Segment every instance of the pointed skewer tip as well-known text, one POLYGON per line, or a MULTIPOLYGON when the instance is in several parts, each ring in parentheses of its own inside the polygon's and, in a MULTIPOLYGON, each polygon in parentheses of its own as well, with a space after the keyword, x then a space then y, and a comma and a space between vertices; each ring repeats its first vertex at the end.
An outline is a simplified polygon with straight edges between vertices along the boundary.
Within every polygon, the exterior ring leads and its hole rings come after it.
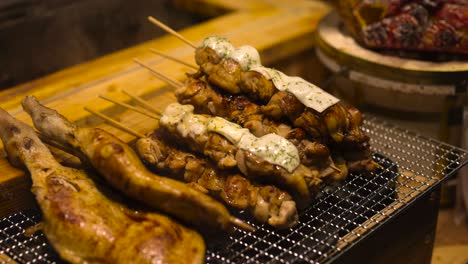
POLYGON ((246 231, 252 232, 256 230, 253 226, 250 225, 238 218, 231 216, 229 220, 231 224, 232 224, 237 227, 246 231))

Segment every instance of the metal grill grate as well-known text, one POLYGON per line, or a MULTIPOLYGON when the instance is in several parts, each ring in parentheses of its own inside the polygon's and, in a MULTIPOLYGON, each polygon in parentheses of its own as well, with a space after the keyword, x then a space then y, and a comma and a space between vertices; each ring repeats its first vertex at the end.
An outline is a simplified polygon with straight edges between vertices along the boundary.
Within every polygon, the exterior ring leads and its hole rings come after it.
MULTIPOLYGON (((206 254, 206 263, 269 263, 325 262, 330 260, 340 252, 351 247, 372 230, 434 187, 443 179, 451 175, 468 162, 468 152, 440 142, 422 137, 414 133, 394 127, 368 115, 364 125, 365 132, 371 137, 372 148, 376 153, 373 158, 383 166, 373 177, 367 178, 361 175, 351 175, 343 186, 327 189, 319 199, 300 216, 300 222, 294 229, 286 231, 277 231, 265 226, 259 226, 241 213, 240 216, 258 229, 254 233, 237 230, 225 241, 210 244, 206 254)), ((14 214, 0 221, 0 263, 59 263, 56 253, 52 250, 43 234, 39 232, 31 236, 24 236, 25 229, 39 222, 40 215, 37 209, 14 214)))

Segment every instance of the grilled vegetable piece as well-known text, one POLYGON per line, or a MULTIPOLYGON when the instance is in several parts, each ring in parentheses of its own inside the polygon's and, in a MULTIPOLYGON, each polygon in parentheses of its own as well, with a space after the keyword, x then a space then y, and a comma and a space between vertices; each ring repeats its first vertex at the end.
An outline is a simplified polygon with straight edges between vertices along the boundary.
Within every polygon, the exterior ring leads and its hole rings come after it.
POLYGON ((248 228, 250 227, 237 219, 232 217, 224 206, 212 198, 193 189, 178 181, 156 175, 148 171, 136 154, 128 145, 109 133, 97 128, 79 128, 72 124, 57 112, 42 105, 33 97, 28 96, 22 101, 23 107, 31 116, 36 127, 45 136, 73 148, 84 155, 89 163, 115 188, 133 198, 142 202, 147 205, 165 212, 195 226, 199 230, 209 235, 216 235, 220 230, 229 231, 233 229, 233 223, 240 223, 248 228))
POLYGON ((71 263, 202 263, 204 258, 205 245, 201 236, 197 233, 160 214, 134 211, 108 198, 100 192, 94 182, 81 170, 64 167, 57 162, 47 148, 39 139, 32 128, 10 116, 6 111, 0 108, 0 136, 10 161, 14 166, 27 168, 30 172, 33 184, 32 189, 43 215, 43 231, 50 242, 64 260, 71 263))
POLYGON ((235 208, 242 210, 248 210, 256 220, 262 223, 267 223, 272 226, 279 229, 289 228, 295 225, 298 220, 298 215, 295 203, 290 195, 274 186, 257 184, 250 181, 243 176, 234 171, 223 171, 218 169, 210 162, 206 159, 178 149, 175 146, 165 143, 162 139, 161 131, 156 130, 147 137, 139 139, 136 143, 137 152, 144 162, 154 169, 161 173, 184 180, 195 185, 195 187, 201 187, 211 195, 223 200, 227 204, 235 208))

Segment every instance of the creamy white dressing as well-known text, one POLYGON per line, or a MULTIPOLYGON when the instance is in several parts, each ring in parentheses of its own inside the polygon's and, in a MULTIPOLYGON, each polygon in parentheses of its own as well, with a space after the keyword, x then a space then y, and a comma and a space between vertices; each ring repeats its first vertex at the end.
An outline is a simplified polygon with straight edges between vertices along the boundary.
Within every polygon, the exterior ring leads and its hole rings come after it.
POLYGON ((339 102, 339 99, 326 92, 320 88, 305 80, 299 77, 293 76, 288 76, 281 72, 277 70, 261 66, 250 69, 253 71, 259 72, 268 79, 272 81, 277 89, 281 91, 286 91, 291 93, 303 104, 307 107, 311 108, 320 113, 327 109, 331 106, 339 102))
POLYGON ((194 109, 193 105, 183 105, 176 103, 172 103, 164 111, 160 120, 161 126, 176 126, 177 130, 184 137, 188 136, 192 137, 203 134, 207 131, 214 132, 224 136, 228 140, 239 148, 250 152, 262 158, 272 164, 280 166, 291 172, 300 164, 299 154, 297 148, 290 142, 284 138, 274 134, 268 134, 259 138, 251 134, 249 130, 219 117, 208 117, 201 115, 197 115, 193 113, 194 109))
POLYGON ((248 45, 246 45, 233 49, 229 55, 228 53, 228 57, 234 60, 239 63, 239 64, 245 72, 246 71, 254 67, 262 66, 261 65, 261 63, 260 56, 257 50, 253 47, 248 45))
POLYGON ((250 131, 238 125, 218 117, 212 117, 208 122, 207 128, 208 130, 222 135, 239 148, 250 152, 262 158, 272 164, 278 165, 284 168, 289 172, 292 172, 300 163, 299 153, 296 147, 289 141, 282 137, 275 134, 268 134, 261 137, 257 137, 250 133, 250 131))
POLYGON ((246 45, 235 49, 232 44, 223 37, 206 37, 201 46, 204 47, 211 47, 220 56, 224 58, 226 57, 231 58, 239 63, 244 71, 250 70, 255 71, 260 73, 273 82, 275 86, 278 90, 290 92, 303 104, 307 107, 311 108, 320 113, 337 103, 339 99, 326 92, 320 88, 310 83, 299 77, 294 77, 288 76, 281 72, 274 69, 268 68, 261 66, 261 60, 258 52, 254 47, 246 45))
POLYGON ((236 48, 225 38, 217 36, 211 36, 206 38, 205 38, 201 45, 201 48, 208 47, 215 51, 217 55, 223 58, 231 58, 240 64, 243 69, 247 70, 253 67, 261 66, 260 57, 258 51, 254 47, 246 45, 236 48))
POLYGON ((201 45, 202 48, 207 47, 211 48, 215 51, 217 55, 223 58, 229 55, 234 49, 233 45, 225 38, 217 36, 212 36, 205 38, 201 45))
POLYGON ((193 115, 194 107, 191 105, 182 105, 177 103, 173 103, 167 106, 160 119, 161 125, 166 126, 177 126, 177 129, 182 136, 185 137, 189 136, 192 137, 202 134, 206 132, 206 125, 208 121, 207 117, 200 115, 193 115))
POLYGON ((207 126, 207 130, 210 131, 218 133, 222 135, 231 142, 231 143, 236 144, 241 141, 242 137, 247 134, 250 134, 249 130, 245 128, 243 128, 239 125, 235 123, 231 122, 228 121, 220 117, 213 117, 208 120, 207 126))

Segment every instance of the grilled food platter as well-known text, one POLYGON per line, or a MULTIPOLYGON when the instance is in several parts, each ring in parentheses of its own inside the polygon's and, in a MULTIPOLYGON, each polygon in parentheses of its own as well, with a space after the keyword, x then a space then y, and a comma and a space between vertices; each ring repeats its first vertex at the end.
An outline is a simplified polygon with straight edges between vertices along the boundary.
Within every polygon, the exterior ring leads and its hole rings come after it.
MULTIPOLYGON (((1 136, 13 165, 26 165, 32 176, 34 193, 42 213, 42 227, 30 230, 39 220, 37 209, 15 214, 2 221, 1 253, 19 262, 57 262, 59 257, 67 261, 79 263, 89 259, 104 262, 153 261, 199 263, 205 261, 211 263, 327 261, 357 241, 377 224, 385 222, 388 216, 406 206, 409 200, 433 187, 436 177, 406 163, 407 159, 398 155, 408 151, 392 150, 392 141, 409 141, 401 146, 412 149, 410 156, 417 151, 435 151, 441 158, 450 157, 443 174, 449 175, 466 162, 466 152, 407 133, 370 118, 364 122, 360 112, 299 77, 292 77, 262 66, 257 51, 251 46, 234 47, 226 38, 207 36, 199 47, 186 40, 195 48, 196 71, 190 71, 183 83, 167 76, 143 62, 135 60, 173 88, 178 103, 171 103, 163 109, 150 105, 165 96, 155 94, 146 101, 122 88, 135 104, 129 105, 105 96, 101 98, 149 117, 154 124, 151 134, 142 134, 131 129, 131 123, 117 122, 88 107, 87 110, 137 138, 131 147, 107 131, 69 122, 65 116, 31 97, 22 99, 22 107, 31 117, 39 136, 28 126, 18 121, 3 110, 1 136), (80 158, 82 166, 92 168, 95 176, 60 165, 42 142, 80 158), (124 206, 120 198, 108 198, 108 188, 127 197, 124 206), (424 149, 418 148, 415 142, 427 144, 424 149), (94 199, 84 199, 83 192, 94 199)), ((434 162, 427 154, 427 162, 434 162)))

